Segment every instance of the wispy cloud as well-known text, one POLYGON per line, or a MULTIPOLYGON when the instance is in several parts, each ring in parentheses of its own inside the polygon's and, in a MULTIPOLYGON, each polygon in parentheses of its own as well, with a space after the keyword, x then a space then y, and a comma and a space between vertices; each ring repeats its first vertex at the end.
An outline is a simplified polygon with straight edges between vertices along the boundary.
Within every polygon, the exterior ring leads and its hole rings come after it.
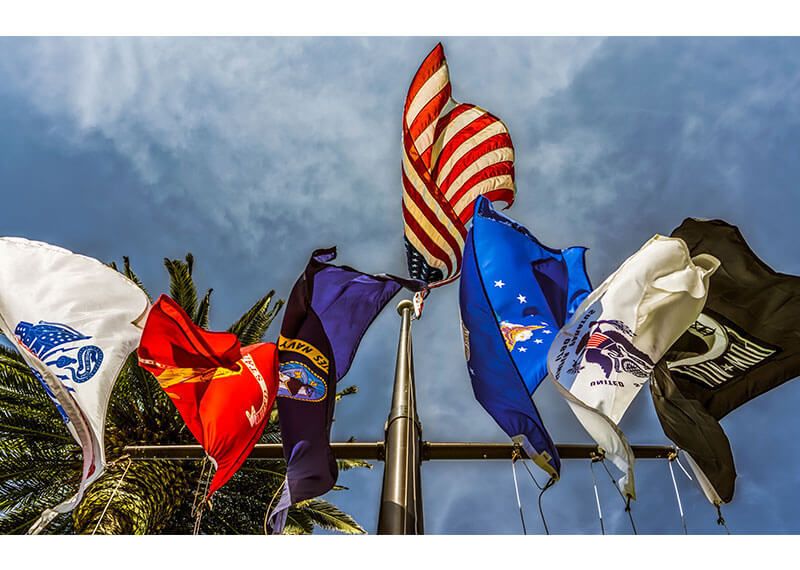
MULTIPOLYGON (((23 44, 14 78, 41 111, 60 120, 58 133, 77 146, 97 136, 105 138, 135 166, 156 203, 175 197, 193 204, 198 213, 222 228, 235 226, 251 244, 267 237, 275 244, 313 233, 324 224, 332 241, 363 241, 364 236, 378 236, 372 246, 394 247, 402 231, 399 214, 399 120, 406 88, 419 62, 433 45, 434 40, 261 38, 255 39, 114 39, 46 39, 23 44), (329 224, 334 219, 348 219, 346 227, 329 224)), ((518 41, 518 50, 488 39, 454 39, 446 45, 459 98, 507 110, 523 105, 528 110, 543 98, 567 86, 600 43, 599 39, 518 41)))

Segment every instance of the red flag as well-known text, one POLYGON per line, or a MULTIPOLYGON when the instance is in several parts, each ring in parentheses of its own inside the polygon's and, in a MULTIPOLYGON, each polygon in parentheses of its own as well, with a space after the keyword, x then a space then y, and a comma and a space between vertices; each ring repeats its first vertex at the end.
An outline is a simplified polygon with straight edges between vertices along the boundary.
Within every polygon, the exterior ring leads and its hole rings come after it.
POLYGON ((514 150, 507 128, 498 118, 473 104, 460 104, 452 98, 448 68, 441 43, 437 45, 421 65, 410 86, 404 107, 403 128, 403 211, 410 276, 430 282, 442 281, 435 286, 442 285, 457 278, 460 271, 467 223, 472 219, 475 199, 482 194, 492 201, 503 201, 509 206, 514 202, 514 150))
POLYGON ((278 389, 278 365, 276 344, 262 343, 242 348, 235 334, 224 332, 208 332, 195 325, 179 305, 168 296, 162 295, 153 306, 149 314, 137 353, 141 366, 151 372, 174 403, 190 430, 217 468, 209 488, 208 497, 212 496, 240 467, 261 435, 268 419, 278 389))

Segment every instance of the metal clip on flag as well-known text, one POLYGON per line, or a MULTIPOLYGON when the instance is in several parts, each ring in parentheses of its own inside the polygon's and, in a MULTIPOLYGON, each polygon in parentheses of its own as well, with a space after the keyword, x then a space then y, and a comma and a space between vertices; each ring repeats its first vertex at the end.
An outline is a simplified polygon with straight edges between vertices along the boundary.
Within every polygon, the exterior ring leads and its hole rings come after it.
POLYGON ((633 474, 634 454, 618 423, 642 386, 647 382, 655 363, 694 321, 705 303, 709 280, 720 262, 714 257, 705 253, 692 257, 683 240, 656 235, 624 263, 583 301, 568 323, 560 330, 548 354, 548 369, 557 389, 565 398, 581 423, 612 463, 626 474, 620 484, 626 496, 635 498, 633 474))
POLYGON ((437 45, 421 65, 410 85, 403 112, 403 158, 402 171, 405 242, 410 276, 427 282, 432 289, 455 280, 460 272, 467 224, 472 217, 475 199, 482 194, 492 201, 501 200, 509 206, 514 202, 514 150, 506 126, 497 118, 475 105, 458 103, 452 98, 448 68, 441 43, 437 45))
POLYGON ((137 347, 142 331, 141 324, 150 304, 146 295, 134 282, 98 261, 49 244, 18 238, 0 238, 0 329, 18 350, 44 387, 62 416, 70 433, 83 449, 83 466, 80 485, 76 494, 60 504, 45 511, 28 532, 37 535, 59 514, 71 511, 78 505, 87 486, 102 474, 105 464, 103 433, 108 402, 118 375, 130 353, 137 347))

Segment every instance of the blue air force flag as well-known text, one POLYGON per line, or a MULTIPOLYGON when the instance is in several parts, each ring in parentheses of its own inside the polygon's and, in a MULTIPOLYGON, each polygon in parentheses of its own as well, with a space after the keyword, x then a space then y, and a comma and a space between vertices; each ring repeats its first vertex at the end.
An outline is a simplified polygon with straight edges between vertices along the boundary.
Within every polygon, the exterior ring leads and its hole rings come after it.
POLYGON ((635 498, 633 475, 634 456, 629 444, 617 424, 642 386, 646 384, 656 362, 696 319, 706 301, 709 279, 720 264, 716 258, 705 253, 692 257, 684 240, 655 235, 585 299, 566 325, 559 331, 548 355, 548 367, 551 377, 581 423, 610 461, 625 474, 620 484, 627 496, 635 498))
POLYGON ((0 238, 0 331, 13 343, 44 387, 62 416, 70 433, 82 447, 84 459, 81 482, 76 495, 51 509, 47 509, 29 532, 38 534, 56 515, 75 509, 86 487, 102 473, 105 463, 103 437, 106 409, 116 379, 127 357, 137 346, 142 332, 141 325, 149 306, 147 295, 132 281, 96 260, 44 243, 18 238, 0 238))
POLYGON ((467 235, 460 288, 460 309, 468 369, 476 398, 508 435, 522 444, 526 452, 541 468, 557 479, 560 471, 560 458, 532 400, 532 394, 547 374, 546 360, 549 348, 559 329, 592 290, 584 266, 585 247, 573 247, 562 251, 545 247, 524 227, 494 211, 486 198, 478 197, 472 227, 467 235))

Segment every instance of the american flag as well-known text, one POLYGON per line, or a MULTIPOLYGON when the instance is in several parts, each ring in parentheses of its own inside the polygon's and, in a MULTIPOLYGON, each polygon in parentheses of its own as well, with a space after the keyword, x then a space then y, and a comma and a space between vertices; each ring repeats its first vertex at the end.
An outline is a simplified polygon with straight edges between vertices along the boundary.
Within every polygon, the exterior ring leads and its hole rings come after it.
POLYGON ((472 219, 474 202, 481 193, 492 201, 504 201, 508 207, 514 202, 514 150, 506 127, 499 119, 475 105, 458 103, 452 98, 448 69, 442 45, 438 44, 422 63, 411 84, 404 107, 403 126, 403 210, 406 248, 410 275, 438 286, 456 279, 460 271, 467 223, 472 219))

